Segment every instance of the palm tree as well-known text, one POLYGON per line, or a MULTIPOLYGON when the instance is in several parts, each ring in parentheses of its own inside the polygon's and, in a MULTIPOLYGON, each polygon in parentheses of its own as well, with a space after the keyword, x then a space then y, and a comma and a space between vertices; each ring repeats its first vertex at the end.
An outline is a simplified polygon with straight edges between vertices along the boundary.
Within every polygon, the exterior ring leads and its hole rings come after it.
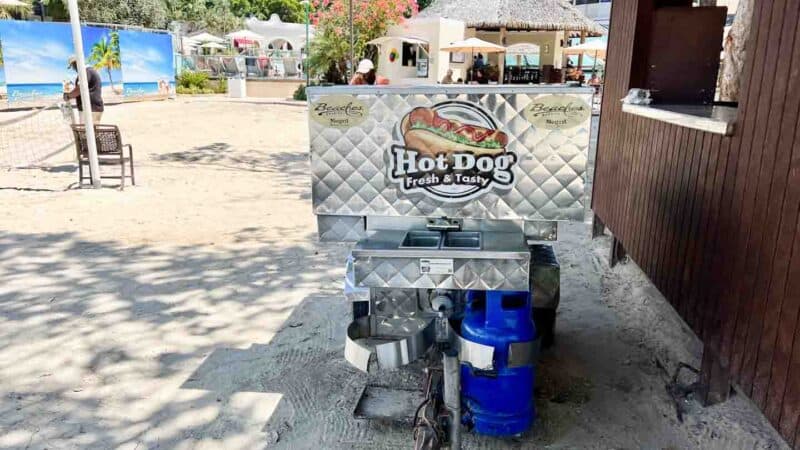
POLYGON ((13 19, 15 15, 24 17, 31 12, 32 8, 30 4, 17 0, 4 0, 0 2, 0 19, 13 19))
POLYGON ((112 78, 112 70, 121 68, 121 62, 119 44, 119 36, 117 32, 111 32, 108 38, 104 37, 93 45, 88 59, 95 69, 106 69, 112 89, 114 89, 114 82, 112 78))

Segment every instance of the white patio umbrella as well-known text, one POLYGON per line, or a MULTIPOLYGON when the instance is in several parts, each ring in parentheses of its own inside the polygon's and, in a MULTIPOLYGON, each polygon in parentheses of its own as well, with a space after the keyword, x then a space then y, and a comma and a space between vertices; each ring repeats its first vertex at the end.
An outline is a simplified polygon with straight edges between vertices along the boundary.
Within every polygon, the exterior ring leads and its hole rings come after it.
POLYGON ((500 45, 494 44, 474 37, 465 40, 453 42, 440 48, 441 51, 453 53, 462 53, 471 52, 470 62, 476 51, 480 53, 504 53, 507 49, 500 45))
POLYGON ((191 38, 187 37, 182 37, 181 39, 183 46, 188 47, 196 47, 202 44, 201 43, 201 42, 191 38))
POLYGON ((242 29, 225 35, 225 37, 231 40, 239 40, 260 41, 265 39, 265 37, 259 34, 254 32, 247 29, 242 29))
POLYGON ((215 43, 219 44, 227 42, 226 40, 206 32, 202 32, 202 33, 195 35, 189 37, 194 40, 203 43, 215 43))
POLYGON ((564 48, 562 52, 566 55, 574 55, 587 54, 596 58, 606 58, 606 51, 607 47, 606 42, 598 40, 594 40, 570 47, 564 48))
POLYGON ((213 42, 208 42, 201 45, 200 46, 201 48, 222 50, 227 48, 226 46, 213 42))
POLYGON ((594 62, 592 72, 596 72, 598 60, 599 58, 606 59, 606 52, 607 44, 605 41, 597 40, 586 42, 572 47, 564 48, 562 52, 566 55, 574 55, 587 54, 593 57, 594 62))
POLYGON ((453 53, 479 52, 486 53, 502 53, 506 51, 506 48, 500 45, 494 44, 474 37, 465 40, 453 42, 440 48, 441 51, 453 53))

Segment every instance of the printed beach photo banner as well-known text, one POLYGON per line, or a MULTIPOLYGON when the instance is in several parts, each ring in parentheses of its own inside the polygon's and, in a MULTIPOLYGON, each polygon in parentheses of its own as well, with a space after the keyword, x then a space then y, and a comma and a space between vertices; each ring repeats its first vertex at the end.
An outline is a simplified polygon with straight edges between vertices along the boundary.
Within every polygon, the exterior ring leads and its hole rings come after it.
MULTIPOLYGON (((33 105, 43 105, 60 100, 63 94, 74 87, 76 73, 67 68, 67 60, 74 52, 70 27, 68 23, 49 23, 7 20, 0 22, 0 48, 2 52, 2 68, 0 94, 6 98, 9 107, 33 105)), ((129 97, 156 96, 162 97, 174 91, 174 76, 171 35, 145 32, 119 31, 100 27, 82 26, 82 35, 86 63, 96 69, 101 76, 104 101, 119 101, 129 97)))
POLYGON ((124 93, 125 97, 136 97, 163 96, 173 94, 175 89, 175 71, 172 39, 171 35, 165 34, 149 33, 119 30, 120 50, 122 58, 123 76, 125 82, 124 93))

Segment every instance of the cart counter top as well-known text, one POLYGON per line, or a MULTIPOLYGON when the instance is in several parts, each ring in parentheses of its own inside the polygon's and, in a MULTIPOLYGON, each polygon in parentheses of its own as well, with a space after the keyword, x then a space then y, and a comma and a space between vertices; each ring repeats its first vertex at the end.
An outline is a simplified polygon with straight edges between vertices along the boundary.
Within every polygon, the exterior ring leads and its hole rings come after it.
POLYGON ((371 95, 404 94, 420 95, 433 94, 523 94, 593 94, 593 88, 576 86, 560 85, 502 85, 438 84, 436 85, 349 85, 327 86, 313 86, 308 88, 306 93, 310 96, 344 94, 345 95, 371 95))

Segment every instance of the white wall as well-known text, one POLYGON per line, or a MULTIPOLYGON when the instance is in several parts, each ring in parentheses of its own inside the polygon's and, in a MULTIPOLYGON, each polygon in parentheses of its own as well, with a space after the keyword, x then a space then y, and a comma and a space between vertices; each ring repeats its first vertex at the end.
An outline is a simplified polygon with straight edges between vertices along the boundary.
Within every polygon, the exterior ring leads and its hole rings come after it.
MULTIPOLYGON (((472 55, 467 54, 464 63, 450 63, 450 53, 441 51, 440 48, 452 42, 472 37, 477 37, 486 41, 500 44, 499 32, 478 32, 473 28, 466 29, 463 22, 437 18, 411 19, 392 27, 387 32, 388 37, 414 37, 428 41, 430 45, 429 78, 417 78, 416 67, 402 67, 402 40, 396 39, 380 45, 377 73, 389 79, 392 84, 435 84, 443 79, 448 69, 453 69, 453 80, 466 79, 466 72, 472 64, 472 55), (389 55, 392 49, 397 49, 398 57, 394 62, 390 62, 389 55)), ((521 43, 532 43, 540 46, 540 65, 553 65, 557 68, 562 67, 562 40, 566 37, 562 31, 525 32, 512 32, 507 33, 506 45, 521 43)), ((500 56, 493 54, 488 56, 488 61, 497 66, 500 56)))
MULTIPOLYGON (((377 73, 389 79, 392 84, 434 84, 440 81, 445 75, 449 66, 449 53, 440 51, 440 47, 451 42, 464 39, 464 22, 438 18, 432 19, 413 19, 391 27, 387 32, 388 37, 415 37, 429 42, 430 58, 429 63, 429 76, 425 78, 417 78, 417 67, 402 66, 402 42, 399 38, 381 45, 378 63, 377 73), (392 49, 397 50, 398 56, 394 63, 388 59, 392 49)), ((454 72, 454 79, 458 78, 454 72)))
MULTIPOLYGON (((562 52, 561 41, 564 36, 564 32, 545 31, 519 32, 511 31, 507 33, 506 46, 522 43, 532 43, 540 46, 540 65, 553 65, 556 67, 561 67, 562 52)), ((474 36, 477 34, 478 38, 486 41, 502 45, 499 32, 493 32, 479 31, 476 33, 474 29, 470 29, 466 34, 474 36)), ((489 55, 489 62, 494 65, 498 64, 499 58, 503 57, 496 54, 489 55)))

